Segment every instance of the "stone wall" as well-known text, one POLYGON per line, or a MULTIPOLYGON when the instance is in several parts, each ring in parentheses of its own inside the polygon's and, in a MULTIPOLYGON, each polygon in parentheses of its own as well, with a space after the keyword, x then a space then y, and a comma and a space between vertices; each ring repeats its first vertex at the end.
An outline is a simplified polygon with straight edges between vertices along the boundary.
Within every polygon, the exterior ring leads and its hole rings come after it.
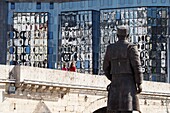
MULTIPOLYGON (((1 84, 0 85, 0 113, 43 113, 41 112, 50 113, 100 113, 96 111, 101 108, 106 107, 107 99, 107 94, 106 87, 109 82, 105 76, 94 75, 82 74, 73 72, 69 72, 57 70, 46 69, 21 66, 6 66, 0 65, 1 70, 0 77, 1 84), (8 94, 8 88, 10 83, 15 82, 17 88, 15 94, 8 94), (37 84, 39 88, 36 89, 37 84), (18 89, 22 89, 22 94, 20 90, 18 89), (65 88, 67 90, 62 90, 65 88)), ((140 101, 140 105, 142 113, 170 113, 170 84, 154 82, 144 81, 143 86, 143 92, 139 95, 140 101)))

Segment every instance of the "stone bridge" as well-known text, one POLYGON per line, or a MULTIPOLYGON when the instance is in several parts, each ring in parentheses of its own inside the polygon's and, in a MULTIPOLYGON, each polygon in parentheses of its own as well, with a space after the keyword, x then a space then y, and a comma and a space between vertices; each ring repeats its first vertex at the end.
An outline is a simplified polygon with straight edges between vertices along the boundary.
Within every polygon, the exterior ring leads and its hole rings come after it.
MULTIPOLYGON (((109 83, 105 76, 84 74, 73 72, 40 68, 20 66, 14 66, 0 65, 0 113, 105 113, 107 100, 107 94, 106 87, 109 83)), ((162 83, 154 82, 144 81, 143 86, 143 92, 139 95, 140 101, 140 105, 142 113, 170 113, 170 84, 166 83, 162 83)))

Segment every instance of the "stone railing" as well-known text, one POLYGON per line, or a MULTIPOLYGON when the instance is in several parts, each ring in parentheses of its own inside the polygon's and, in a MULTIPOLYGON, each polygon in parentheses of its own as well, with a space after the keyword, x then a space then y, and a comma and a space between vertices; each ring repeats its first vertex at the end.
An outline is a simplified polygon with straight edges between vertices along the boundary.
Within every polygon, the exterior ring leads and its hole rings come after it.
MULTIPOLYGON (((73 97, 68 97, 68 95, 70 95, 74 96, 78 94, 76 98, 78 99, 80 94, 84 95, 85 94, 88 98, 93 100, 92 105, 91 107, 87 106, 87 112, 89 109, 89 113, 95 108, 98 109, 98 105, 99 103, 102 108, 102 106, 106 106, 107 94, 106 88, 107 86, 110 82, 105 76, 97 75, 84 74, 73 72, 64 71, 40 68, 21 66, 10 66, 0 65, 1 70, 0 77, 0 102, 3 102, 4 98, 4 94, 6 98, 20 98, 24 99, 45 100, 49 100, 56 101, 66 96, 63 101, 69 103, 69 99, 73 97), (5 88, 6 88, 6 92, 11 83, 16 85, 16 93, 12 95, 11 95, 7 93, 3 93, 5 88), (101 97, 101 101, 100 103, 100 99, 101 97)), ((156 82, 144 81, 142 85, 143 86, 143 90, 139 97, 140 99, 140 104, 142 111, 142 113, 169 113, 170 103, 170 84, 168 83, 162 83, 156 82)), ((70 102, 71 105, 72 103, 75 107, 74 102, 70 102)), ((86 102, 82 104, 87 104, 87 102, 86 102)), ((85 99, 84 101, 87 99, 83 97, 85 99)), ((60 103, 58 103, 59 107, 60 103)))
MULTIPOLYGON (((65 71, 50 69, 38 68, 34 67, 20 66, 12 66, 0 65, 1 71, 0 76, 0 80, 1 82, 6 81, 10 82, 15 80, 16 83, 31 83, 53 85, 64 87, 83 88, 101 90, 106 90, 107 85, 111 82, 104 76, 98 75, 83 74, 74 72, 65 71)), ((170 95, 170 84, 166 83, 144 81, 143 86, 143 93, 149 94, 152 93, 156 93, 160 95, 170 95)))
POLYGON ((0 65, 3 69, 2 75, 0 79, 3 80, 16 80, 16 83, 25 83, 23 82, 32 83, 37 83, 42 84, 55 85, 69 87, 85 88, 98 89, 104 90, 107 85, 109 82, 106 78, 105 76, 93 75, 88 74, 84 74, 73 72, 57 70, 48 69, 32 67, 20 66, 4 66, 0 65))

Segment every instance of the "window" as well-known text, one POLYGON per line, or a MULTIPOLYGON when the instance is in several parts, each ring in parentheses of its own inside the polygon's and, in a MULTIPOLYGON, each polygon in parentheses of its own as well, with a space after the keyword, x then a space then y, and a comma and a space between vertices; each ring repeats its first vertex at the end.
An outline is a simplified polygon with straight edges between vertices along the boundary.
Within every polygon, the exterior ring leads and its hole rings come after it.
POLYGON ((41 9, 41 3, 39 2, 37 2, 36 7, 36 9, 41 9))
POLYGON ((50 6, 49 7, 50 9, 54 9, 54 3, 52 2, 50 2, 50 6))
POLYGON ((13 2, 11 2, 11 8, 12 10, 15 9, 15 3, 13 2))

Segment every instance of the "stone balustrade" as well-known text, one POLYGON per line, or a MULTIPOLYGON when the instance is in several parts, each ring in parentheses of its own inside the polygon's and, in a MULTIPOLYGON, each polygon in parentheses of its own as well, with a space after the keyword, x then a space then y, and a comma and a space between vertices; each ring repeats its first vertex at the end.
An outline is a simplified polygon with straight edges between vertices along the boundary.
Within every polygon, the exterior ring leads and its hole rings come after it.
MULTIPOLYGON (((97 110, 101 108, 106 106, 107 100, 107 94, 106 87, 110 82, 105 76, 99 75, 94 75, 84 74, 73 72, 40 68, 21 66, 12 66, 0 65, 1 70, 0 77, 0 106, 3 105, 2 109, 0 109, 0 113, 11 113, 15 112, 20 113, 35 113, 40 111, 39 107, 44 107, 44 110, 41 112, 60 113, 92 113, 97 110), (12 83, 16 88, 15 94, 9 94, 8 90, 12 83), (15 109, 10 108, 6 110, 4 106, 14 106, 15 104, 15 109), (32 103, 32 104, 29 108, 27 105, 32 103), (28 104, 20 104, 20 102, 26 103, 28 104), (12 103, 10 105, 6 103, 12 103), (23 111, 23 108, 27 110, 23 111)), ((140 100, 140 104, 142 113, 169 113, 170 109, 170 84, 166 83, 153 82, 147 81, 143 81, 143 92, 139 96, 140 100)))

